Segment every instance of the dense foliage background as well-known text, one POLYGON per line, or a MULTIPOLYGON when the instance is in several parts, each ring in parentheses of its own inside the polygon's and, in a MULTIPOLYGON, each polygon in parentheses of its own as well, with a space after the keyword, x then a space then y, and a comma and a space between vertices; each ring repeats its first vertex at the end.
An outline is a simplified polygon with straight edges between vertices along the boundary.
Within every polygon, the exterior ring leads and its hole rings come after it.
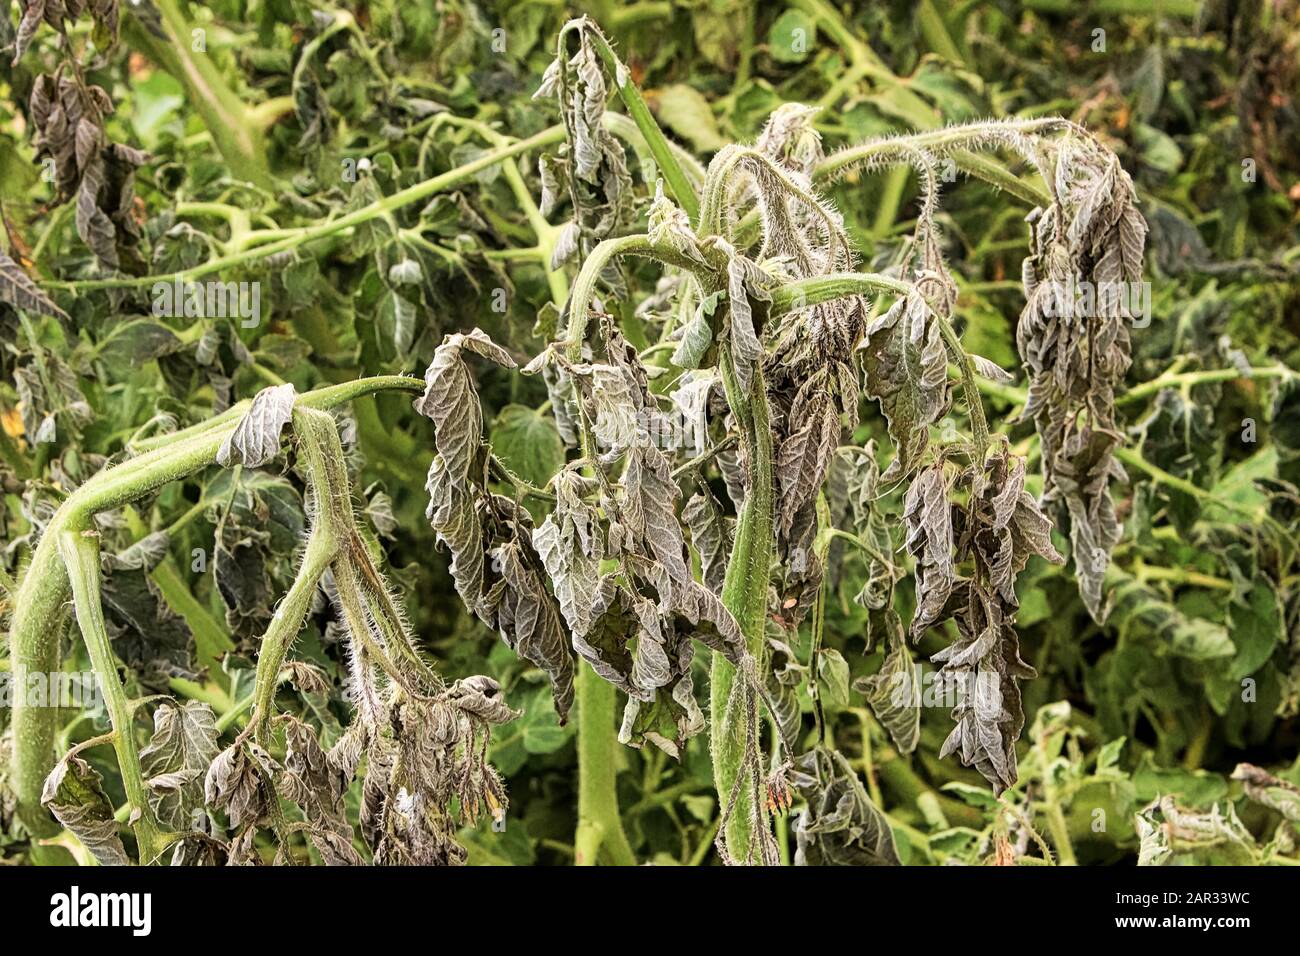
MULTIPOLYGON (((703 161, 727 142, 751 142, 783 102, 812 103, 827 151, 885 133, 993 117, 1067 116, 1098 134, 1132 177, 1146 222, 1152 323, 1132 330, 1133 363, 1117 402, 1129 477, 1114 490, 1123 533, 1105 580, 1111 614, 1098 625, 1081 602, 1075 566, 1034 561, 1018 582, 1020 653, 1039 673, 1023 687, 1027 717, 1017 785, 996 798, 981 775, 937 754, 953 723, 942 700, 921 707, 919 746, 903 755, 864 695, 886 651, 865 641, 867 561, 835 544, 817 664, 818 715, 808 692, 811 624, 781 628, 808 736, 824 730, 891 824, 902 862, 1296 862, 1293 824, 1300 823, 1300 573, 1295 565, 1300 455, 1300 7, 1292 0, 1245 2, 966 3, 754 4, 733 0, 617 4, 365 2, 319 7, 295 0, 122 4, 45 1, 45 26, 27 31, 17 9, 0 21, 0 213, 4 300, 0 305, 0 610, 8 617, 31 547, 60 501, 138 439, 199 422, 268 386, 291 381, 299 392, 368 375, 422 373, 445 334, 480 327, 523 365, 555 335, 554 276, 547 267, 560 235, 519 200, 541 192, 536 153, 489 166, 347 229, 324 225, 554 126, 554 103, 533 98, 567 17, 587 11, 603 26, 665 131, 703 161), (219 260, 221 281, 260 282, 260 320, 157 315, 151 277, 219 260), (86 135, 34 107, 33 90, 60 69, 103 111, 86 135), (24 298, 33 279, 59 309, 24 298)), ((305 526, 303 477, 280 463, 261 470, 210 469, 100 517, 108 624, 133 697, 164 693, 211 703, 228 743, 243 721, 261 636, 290 582, 305 526), (162 530, 162 552, 131 557, 130 544, 162 530)), ((574 721, 559 725, 545 676, 464 609, 424 511, 433 426, 410 411, 410 396, 383 394, 352 403, 342 434, 360 517, 376 534, 418 643, 446 680, 489 674, 521 716, 495 729, 488 754, 510 795, 504 830, 465 818, 460 836, 472 863, 573 863, 578 779, 574 721)), ((1028 239, 1025 202, 964 175, 943 186, 943 251, 960 287, 954 316, 966 348, 1016 373, 1016 383, 985 388, 990 425, 1031 461, 1029 490, 1040 491, 1034 424, 1017 420, 1025 382, 1015 341, 1028 239)), ((655 746, 617 749, 620 818, 638 861, 710 864, 719 817, 706 733, 675 758, 655 746)), ((566 459, 543 381, 475 364, 487 435, 500 459, 525 481, 542 487, 566 459)), ((865 265, 885 271, 915 228, 917 181, 906 172, 851 173, 828 188, 865 265)), ((333 744, 347 721, 346 658, 323 600, 292 651, 299 666, 278 702, 333 744)), ((657 268, 628 261, 622 329, 635 348, 653 346, 653 316, 634 307, 653 292, 657 268)), ((33 847, 0 771, 0 859, 23 862, 33 847)), ((104 716, 62 712, 62 749, 105 732, 104 716)), ((853 442, 891 448, 879 409, 865 399, 853 442)), ((85 750, 115 807, 124 801, 110 749, 85 750)), ((74 622, 64 620, 68 669, 87 669, 74 622)), ((915 649, 920 665, 951 639, 937 627, 915 649)), ((882 503, 897 549, 901 494, 882 503)), ((905 581, 895 597, 905 621, 914 597, 905 581)), ((783 858, 793 845, 785 817, 776 826, 783 858)), ((707 654, 697 654, 697 689, 707 686, 707 654)), ((68 831, 46 837, 85 854, 68 831)), ((640 205, 655 195, 637 176, 640 205)))

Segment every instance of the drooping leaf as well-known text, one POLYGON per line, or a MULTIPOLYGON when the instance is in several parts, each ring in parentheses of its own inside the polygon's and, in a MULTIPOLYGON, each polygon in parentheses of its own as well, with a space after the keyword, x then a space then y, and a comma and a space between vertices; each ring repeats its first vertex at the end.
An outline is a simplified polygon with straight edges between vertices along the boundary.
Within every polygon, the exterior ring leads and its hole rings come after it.
POLYGON ((890 607, 881 612, 886 634, 884 646, 885 654, 881 669, 874 675, 857 679, 853 685, 854 689, 863 694, 877 719, 886 729, 898 750, 905 754, 914 752, 920 738, 921 705, 922 701, 920 679, 907 646, 902 626, 896 612, 890 607))
POLYGON ((808 379, 795 397, 789 417, 794 424, 790 435, 782 442, 777 454, 775 469, 782 495, 780 517, 783 529, 788 533, 799 511, 815 498, 827 476, 841 433, 839 411, 830 394, 825 373, 819 373, 808 379))
POLYGON ((514 539, 495 547, 490 554, 501 577, 485 600, 492 606, 498 631, 509 646, 518 654, 543 669, 551 682, 556 711, 562 724, 566 719, 573 700, 574 662, 559 606, 546 587, 540 559, 530 544, 514 539))
POLYGON ((248 410, 234 430, 223 442, 217 454, 218 463, 228 468, 238 464, 253 469, 266 464, 279 454, 282 428, 291 421, 296 397, 296 390, 290 382, 282 385, 268 387, 258 392, 248 410))
POLYGON ((918 474, 913 480, 905 496, 903 518, 906 530, 906 547, 916 560, 916 582, 917 604, 911 627, 912 637, 918 637, 928 628, 940 620, 956 579, 953 550, 953 534, 947 482, 944 475, 943 463, 939 462, 918 474))
POLYGON ((205 802, 212 809, 224 811, 231 827, 237 831, 258 823, 267 817, 276 798, 275 781, 282 771, 281 766, 259 745, 250 740, 233 744, 220 753, 211 763, 205 776, 204 787, 205 802))
POLYGON ((0 251, 0 300, 21 309, 70 321, 66 313, 52 301, 14 260, 0 251))
POLYGON ((576 640, 585 637, 597 612, 600 571, 600 561, 603 556, 603 544, 597 514, 582 498, 583 480, 570 469, 557 474, 554 484, 556 495, 556 508, 533 533, 533 543, 545 567, 564 618, 576 640))
POLYGON ((699 492, 691 497, 683 508, 682 517, 690 531, 692 545, 699 554, 703 581, 715 593, 720 595, 732 544, 734 521, 723 516, 720 504, 706 485, 701 485, 699 492))
POLYGON ((793 825, 796 839, 795 865, 871 866, 878 865, 896 865, 900 863, 891 828, 883 812, 873 804, 847 759, 837 751, 818 747, 801 756, 796 763, 794 786, 807 805, 796 818, 793 825))
POLYGON ((182 832, 193 827, 192 813, 203 805, 203 778, 219 751, 214 713, 209 705, 191 700, 180 706, 166 700, 154 711, 154 735, 139 754, 141 769, 150 790, 150 802, 158 819, 165 827, 182 832))
POLYGON ((469 351, 507 368, 517 367, 513 358, 478 328, 467 334, 456 333, 446 336, 425 373, 426 391, 413 405, 417 411, 434 422, 436 447, 452 480, 465 481, 482 436, 482 413, 475 386, 461 353, 469 351))
POLYGON ((917 467, 928 444, 928 428, 939 420, 948 409, 950 398, 947 374, 947 358, 939 327, 921 293, 914 291, 896 301, 894 305, 867 328, 868 339, 864 356, 867 395, 878 400, 887 420, 897 456, 882 477, 887 481, 908 474, 917 467))
POLYGON ((75 834, 98 861, 105 866, 124 866, 130 863, 118 832, 119 826, 104 790, 101 775, 74 751, 58 762, 45 780, 40 803, 53 814, 63 826, 75 834))

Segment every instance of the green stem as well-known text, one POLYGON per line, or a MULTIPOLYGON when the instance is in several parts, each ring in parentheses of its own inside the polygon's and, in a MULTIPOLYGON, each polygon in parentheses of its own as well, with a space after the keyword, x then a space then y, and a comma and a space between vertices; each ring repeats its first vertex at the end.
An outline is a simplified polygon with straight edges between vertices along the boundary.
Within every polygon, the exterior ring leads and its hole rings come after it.
POLYGON ((679 164, 666 138, 631 78, 631 73, 614 53, 608 42, 591 20, 583 18, 569 22, 559 35, 559 57, 566 60, 565 41, 569 29, 584 30, 614 81, 618 92, 630 116, 641 133, 673 197, 694 224, 699 222, 699 203, 694 188, 679 164))
POLYGON ((622 237, 604 240, 595 246, 585 260, 573 284, 569 300, 569 322, 563 343, 570 361, 576 362, 581 359, 581 345, 585 338, 589 312, 601 272, 609 262, 622 255, 634 255, 652 258, 671 265, 698 271, 701 266, 670 247, 655 245, 646 234, 635 234, 622 237))
POLYGON ((284 660, 302 626, 310 607, 313 594, 317 585, 337 550, 337 542, 324 521, 312 529, 303 558, 293 583, 278 607, 262 639, 258 655, 252 717, 258 741, 264 746, 268 742, 274 708, 274 698, 284 660))
POLYGON ((920 0, 917 9, 917 19, 923 36, 929 49, 940 56, 945 58, 958 65, 965 66, 965 59, 932 0, 920 0))
POLYGON ((931 312, 938 323, 942 337, 960 371, 967 408, 974 439, 974 453, 971 457, 978 468, 983 469, 989 438, 988 428, 973 363, 948 319, 932 308, 931 312))
POLYGON ((814 180, 819 182, 834 179, 853 167, 865 164, 891 165, 907 153, 923 149, 938 157, 949 156, 958 168, 1014 195, 1034 205, 1048 206, 1051 201, 1050 194, 1042 186, 1016 176, 1003 166, 969 150, 996 144, 996 134, 1010 130, 1021 132, 1062 126, 1063 120, 1045 119, 1013 124, 972 124, 898 137, 883 137, 835 152, 824 159, 813 170, 814 180))
MULTIPOLYGON (((825 629, 825 604, 828 585, 827 577, 823 575, 818 585, 812 616, 809 658, 809 692, 812 699, 818 744, 825 747, 828 743, 829 734, 821 688, 821 676, 820 661, 825 629)), ((818 491, 815 506, 818 532, 813 547, 819 567, 826 567, 830 544, 833 539, 830 512, 824 493, 818 491)))
POLYGON ((44 283, 46 288, 87 290, 91 289, 152 286, 155 282, 188 281, 278 253, 297 248, 309 242, 330 236, 381 217, 466 181, 482 170, 517 155, 560 142, 564 137, 564 126, 558 125, 543 130, 531 137, 485 153, 471 161, 439 175, 415 184, 335 219, 304 228, 285 238, 237 251, 174 273, 135 277, 127 276, 98 280, 44 283))
POLYGON ((1284 366, 1276 366, 1252 368, 1248 376, 1236 368, 1212 369, 1173 374, 1167 373, 1130 389, 1115 400, 1117 405, 1131 404, 1167 388, 1183 387, 1231 381, 1239 379, 1255 379, 1280 378, 1286 380, 1300 380, 1300 374, 1284 366))
MULTIPOLYGON (((1197 499, 1219 500, 1210 490, 1199 487, 1191 482, 1171 474, 1146 460, 1139 451, 1124 447, 1120 447, 1115 450, 1115 457, 1124 464, 1141 470, 1157 483, 1182 492, 1197 499)), ((1248 515, 1254 513, 1237 504, 1235 508, 1248 515)), ((1224 506, 1233 506, 1231 502, 1223 501, 1224 506)))
MULTIPOLYGON (((1089 11, 1094 14, 1124 15, 1153 17, 1167 16, 1193 20, 1199 19, 1204 0, 1092 0, 1088 7, 1089 11)), ((1068 15, 1079 13, 1078 3, 1073 0, 1024 0, 1024 7, 1038 12, 1068 15)))
POLYGON ((830 273, 810 278, 791 281, 773 290, 769 313, 773 318, 795 311, 844 297, 874 293, 889 293, 906 296, 911 287, 909 283, 881 275, 868 273, 830 273))
MULTIPOLYGON (((741 424, 747 462, 752 463, 751 481, 742 506, 733 548, 724 579, 722 599, 742 628, 749 653, 755 660, 763 659, 768 583, 775 542, 773 531, 773 452, 767 395, 761 370, 755 369, 749 394, 741 393, 729 357, 723 357, 720 363, 727 399, 741 424)), ((738 707, 742 695, 734 694, 735 668, 721 652, 713 652, 710 689, 711 746, 715 784, 721 808, 730 798, 746 757, 745 736, 752 715, 738 707)), ((752 832, 750 791, 742 785, 727 826, 724 842, 736 860, 746 860, 758 835, 752 832)))
POLYGON ((870 78, 879 86, 892 88, 895 102, 915 128, 924 129, 933 128, 938 122, 936 111, 910 88, 907 82, 894 74, 869 45, 860 39, 831 6, 823 0, 792 0, 791 6, 803 10, 832 39, 853 66, 824 99, 820 105, 831 107, 841 94, 863 78, 870 78))
POLYGON ((1076 866, 1077 862, 1064 813, 1059 803, 1053 800, 1040 804, 1040 808, 1046 817, 1049 831, 1056 852, 1058 865, 1067 866, 1076 866))
POLYGON ((611 863, 621 866, 635 866, 636 860, 623 829, 617 799, 616 776, 617 772, 616 693, 615 687, 604 680, 584 661, 579 661, 576 679, 576 694, 578 710, 578 753, 579 769, 578 822, 574 848, 576 865, 596 865, 602 847, 611 863))
POLYGON ((77 620, 103 695, 113 731, 113 744, 118 760, 120 776, 131 810, 130 817, 137 838, 139 862, 144 865, 155 863, 165 845, 148 799, 148 791, 142 775, 133 729, 133 710, 123 688, 105 624, 100 597, 98 533, 69 527, 58 534, 58 545, 72 590, 77 620))
MULTIPOLYGON (((612 133, 627 142, 640 158, 647 156, 653 161, 654 157, 647 140, 636 123, 626 115, 607 111, 603 117, 605 127, 612 133)), ((705 167, 689 152, 677 144, 665 139, 669 151, 684 175, 695 190, 701 187, 706 177, 705 167)))
POLYGON ((133 44, 180 82, 234 176, 266 189, 272 188, 274 181, 267 164, 263 128, 237 94, 227 86, 211 56, 205 53, 193 54, 191 28, 176 0, 154 0, 167 41, 162 40, 139 22, 129 21, 127 32, 133 44))

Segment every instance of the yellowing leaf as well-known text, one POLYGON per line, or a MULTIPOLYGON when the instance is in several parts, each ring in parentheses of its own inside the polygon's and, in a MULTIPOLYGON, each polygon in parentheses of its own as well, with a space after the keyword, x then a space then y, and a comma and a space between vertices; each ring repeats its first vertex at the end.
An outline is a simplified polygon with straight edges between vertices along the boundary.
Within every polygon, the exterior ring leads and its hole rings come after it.
POLYGON ((0 427, 9 438, 21 438, 25 436, 21 413, 17 407, 9 407, 0 412, 0 427))

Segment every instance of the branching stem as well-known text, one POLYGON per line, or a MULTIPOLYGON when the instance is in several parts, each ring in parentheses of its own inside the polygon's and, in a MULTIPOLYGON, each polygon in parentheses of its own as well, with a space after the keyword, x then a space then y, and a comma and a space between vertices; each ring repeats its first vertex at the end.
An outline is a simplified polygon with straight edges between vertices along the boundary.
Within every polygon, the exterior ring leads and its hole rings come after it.
MULTIPOLYGON (((213 464, 218 450, 243 413, 239 411, 216 424, 208 423, 159 439, 159 446, 94 475, 64 500, 49 522, 24 573, 16 595, 8 638, 15 686, 29 686, 32 675, 48 675, 59 669, 58 644, 71 583, 59 549, 62 534, 87 529, 94 514, 129 503, 172 481, 182 479, 213 464)), ((14 737, 11 782, 17 801, 18 817, 36 838, 51 837, 59 830, 39 802, 43 783, 53 765, 58 712, 56 708, 29 706, 23 695, 16 695, 11 718, 14 737)), ((297 398, 301 407, 329 408, 375 392, 396 390, 420 393, 424 381, 399 375, 355 380, 309 392, 297 398)), ((67 858, 62 852, 33 843, 32 856, 36 862, 57 862, 67 858)))

